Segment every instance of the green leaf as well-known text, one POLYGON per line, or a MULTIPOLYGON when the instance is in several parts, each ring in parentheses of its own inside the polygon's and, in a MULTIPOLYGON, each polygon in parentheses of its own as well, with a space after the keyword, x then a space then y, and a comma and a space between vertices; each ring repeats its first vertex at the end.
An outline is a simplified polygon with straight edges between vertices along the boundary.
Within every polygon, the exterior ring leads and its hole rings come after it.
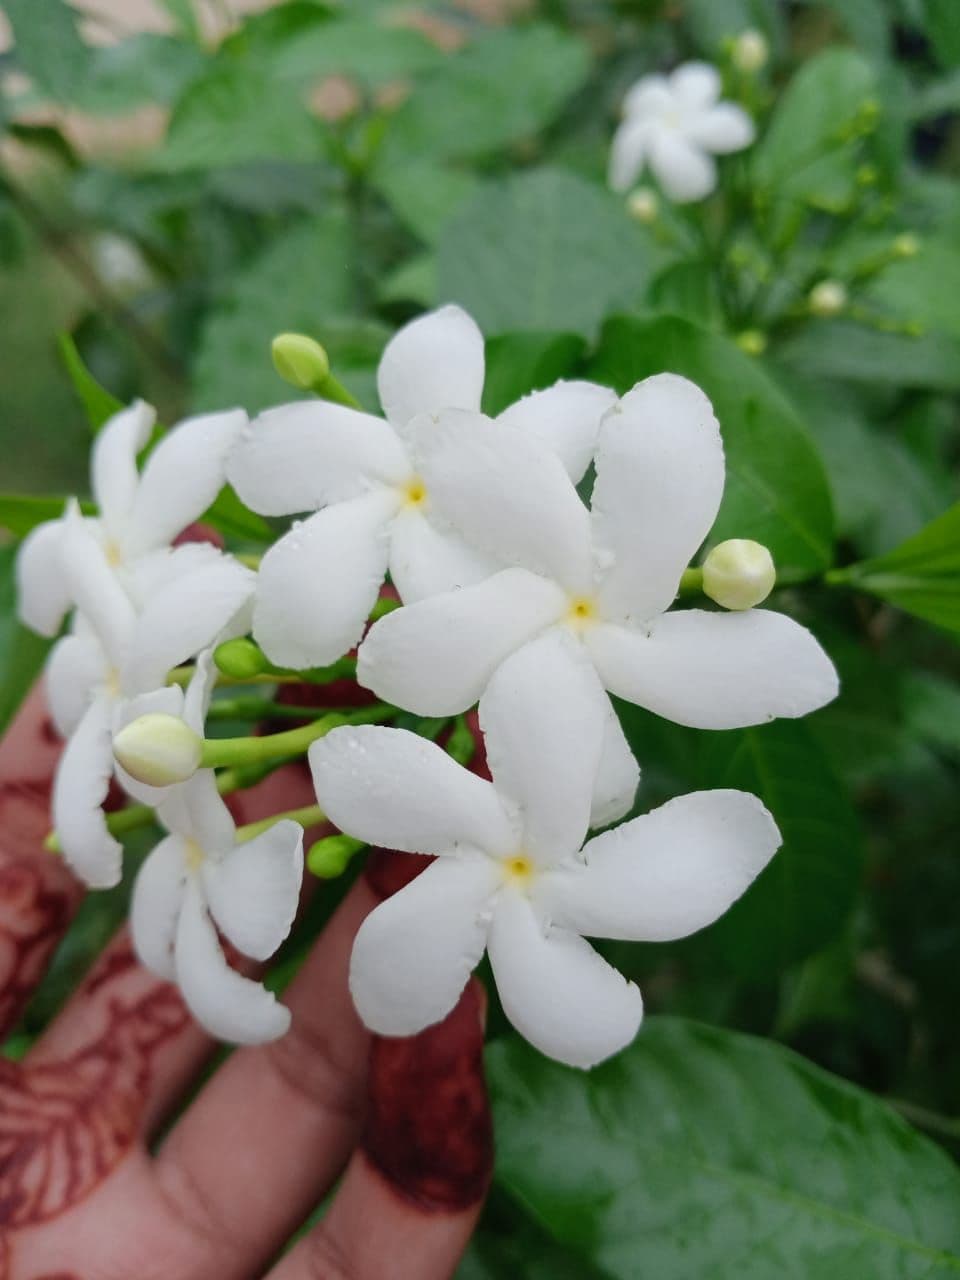
POLYGON ((32 496, 16 494, 0 494, 0 528, 5 529, 17 538, 23 537, 37 525, 46 521, 60 518, 63 514, 65 505, 68 500, 67 496, 32 496))
POLYGON ((701 737, 701 768, 697 778, 700 786, 733 788, 759 795, 779 826, 784 843, 755 883, 710 932, 727 966, 742 974, 761 979, 812 954, 839 932, 856 899, 860 884, 861 860, 858 825, 846 790, 833 772, 809 726, 798 721, 782 720, 760 727, 701 737))
POLYGON ((530 392, 551 386, 559 379, 570 375, 584 353, 584 342, 575 334, 540 333, 525 333, 493 337, 486 342, 486 371, 483 395, 483 410, 493 417, 530 392))
POLYGON ((562 329, 590 336, 611 308, 633 305, 639 300, 650 271, 654 252, 647 234, 627 217, 621 201, 596 185, 564 171, 539 169, 481 187, 474 198, 443 228, 438 247, 439 297, 455 300, 468 309, 486 333, 562 329))
POLYGON ((949 67, 960 64, 960 24, 955 0, 924 0, 927 30, 935 55, 942 64, 949 67))
POLYGON ((644 378, 665 371, 681 374, 699 385, 712 401, 723 435, 727 466, 726 486, 719 516, 710 537, 711 544, 732 537, 752 538, 770 547, 781 575, 805 575, 819 571, 832 563, 833 531, 830 497, 822 463, 789 402, 760 367, 723 336, 707 332, 680 318, 637 319, 615 316, 604 327, 598 351, 587 376, 624 392, 644 378))
POLYGON ((862 49, 875 59, 882 59, 888 55, 890 40, 890 15, 884 0, 827 0, 827 5, 834 13, 855 47, 862 49))
POLYGON ((373 173, 373 181, 402 222, 428 245, 434 244, 451 215, 466 203, 478 188, 478 180, 473 174, 424 162, 406 162, 390 167, 380 165, 373 173))
POLYGON ((833 572, 828 576, 830 581, 852 586, 872 594, 921 619, 960 633, 960 502, 956 504, 890 553, 833 572))
POLYGON ((780 19, 773 0, 687 0, 681 12, 683 23, 702 52, 710 56, 716 56, 728 40, 749 29, 759 29, 770 39, 774 38, 780 26, 780 19))
POLYGON ((290 331, 306 332, 326 345, 336 376, 369 405, 375 405, 374 372, 388 332, 379 325, 357 318, 354 313, 353 236, 347 215, 334 205, 325 216, 307 221, 274 238, 268 248, 235 276, 229 295, 209 315, 202 333, 194 373, 194 408, 211 410, 238 403, 251 412, 294 398, 296 393, 274 373, 269 346, 276 333, 290 331))
POLYGON ((181 33, 189 39, 199 43, 203 37, 198 17, 192 0, 159 0, 160 4, 164 7, 176 23, 181 33))
POLYGON ((960 391, 960 341, 942 333, 932 333, 919 337, 879 331, 850 321, 824 320, 807 324, 799 334, 778 346, 777 358, 805 373, 881 386, 910 387, 949 392, 960 391))
POLYGON ((201 49, 195 45, 167 36, 143 33, 113 44, 94 50, 87 81, 77 99, 77 106, 84 111, 100 114, 120 114, 147 103, 166 105, 174 101, 186 87, 205 67, 206 59, 201 49))
POLYGON ((332 75, 350 76, 370 89, 407 77, 419 77, 443 60, 440 50, 417 30, 376 20, 346 17, 325 21, 322 9, 315 9, 313 21, 304 21, 297 29, 283 33, 283 38, 265 38, 252 33, 256 42, 251 53, 268 60, 271 79, 283 78, 318 84, 332 75))
POLYGON ((755 184, 773 201, 806 201, 829 208, 842 208, 852 198, 857 154, 856 140, 867 102, 876 99, 877 87, 874 73, 869 63, 854 51, 835 47, 827 50, 803 64, 781 96, 768 129, 751 154, 755 184))
POLYGON ((0 547, 0 734, 4 731, 41 670, 51 642, 35 635, 20 624, 16 616, 15 547, 0 547))
POLYGON ((915 671, 907 673, 904 689, 904 701, 908 728, 921 740, 952 757, 960 758, 960 688, 957 683, 929 672, 915 671))
POLYGON ((412 158, 419 161, 488 154, 538 134, 558 113, 564 102, 584 83, 591 63, 584 43, 547 25, 531 24, 521 29, 500 29, 479 36, 458 53, 441 60, 432 74, 427 74, 393 118, 384 146, 384 162, 389 164, 412 158))
POLYGON ((17 61, 39 89, 59 101, 68 102, 80 91, 88 75, 92 53, 82 40, 77 29, 77 11, 62 0, 4 0, 3 10, 12 27, 17 61))
POLYGON ((273 542, 275 535, 273 529, 263 518, 247 509, 231 488, 225 487, 218 496, 214 503, 200 519, 200 523, 210 525, 226 536, 243 540, 265 543, 273 542))
POLYGON ((122 402, 101 386, 86 367, 71 335, 63 332, 58 339, 60 355, 72 385, 82 405, 92 432, 96 433, 108 419, 124 407, 122 402))
POLYGON ((927 240, 916 257, 892 264, 876 277, 865 296, 901 320, 921 325, 924 330, 939 330, 960 341, 960 250, 948 243, 927 240))
MULTIPOLYGON (((960 1174, 946 1155, 875 1098, 774 1043, 677 1019, 649 1018, 633 1047, 587 1075, 547 1061, 516 1037, 498 1041, 488 1049, 487 1061, 498 1143, 496 1181, 568 1250, 611 1280, 729 1280, 733 1277, 791 1280, 934 1280, 960 1274, 960 1174)), ((520 1280, 535 1273, 521 1266, 508 1274, 520 1280)))

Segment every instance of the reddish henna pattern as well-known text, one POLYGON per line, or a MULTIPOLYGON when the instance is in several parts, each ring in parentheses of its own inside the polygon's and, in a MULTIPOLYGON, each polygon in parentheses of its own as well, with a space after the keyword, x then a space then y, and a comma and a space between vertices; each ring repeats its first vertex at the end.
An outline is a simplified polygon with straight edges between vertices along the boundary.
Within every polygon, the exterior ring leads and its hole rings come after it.
POLYGON ((371 1163, 398 1189, 423 1208, 445 1211, 463 1210, 481 1201, 489 1182, 493 1160, 493 1134, 482 1061, 481 989, 473 982, 466 989, 455 1010, 442 1022, 413 1037, 401 1039, 375 1037, 371 1052, 368 1115, 363 1147, 371 1163))
MULTIPOLYGON (((187 1026, 190 1017, 174 987, 156 983, 141 998, 125 1003, 117 998, 107 1005, 107 1023, 94 1042, 65 1059, 49 1063, 25 1064, 0 1061, 0 1228, 13 1229, 42 1223, 59 1215, 90 1193, 113 1169, 134 1143, 150 1084, 152 1061, 159 1049, 187 1026)), ((137 964, 130 950, 108 956, 84 987, 85 992, 100 990, 137 964)))
POLYGON ((81 897, 81 889, 60 858, 42 851, 42 841, 49 827, 49 784, 37 781, 0 782, 0 1038, 14 1025, 31 993, 45 971, 49 958, 67 927, 81 897))

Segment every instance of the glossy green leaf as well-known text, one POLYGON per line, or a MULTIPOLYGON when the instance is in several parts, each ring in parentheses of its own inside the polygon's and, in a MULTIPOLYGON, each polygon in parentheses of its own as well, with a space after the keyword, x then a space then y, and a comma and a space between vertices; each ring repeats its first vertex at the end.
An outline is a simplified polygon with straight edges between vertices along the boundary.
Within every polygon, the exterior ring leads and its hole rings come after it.
POLYGON ((524 330, 566 330, 590 336, 610 309, 637 304, 653 265, 654 253, 649 237, 626 216, 620 199, 571 173, 542 168, 481 187, 475 196, 444 228, 438 244, 439 296, 465 305, 487 334, 524 330))
POLYGON ((50 645, 49 641, 29 631, 18 622, 16 615, 16 593, 14 571, 16 547, 0 547, 0 733, 3 732, 40 672, 50 645))
POLYGON ((429 163, 404 160, 400 165, 380 166, 372 174, 375 184, 403 223, 428 245, 435 243, 447 221, 475 192, 479 184, 478 179, 470 173, 429 163))
POLYGON ((923 330, 939 330, 960 341, 960 248, 945 242, 928 239, 917 256, 890 265, 872 282, 867 294, 870 300, 899 320, 920 325, 923 330))
MULTIPOLYGON (((575 1256, 610 1280, 729 1280, 733 1277, 767 1280, 942 1280, 960 1275, 960 1174, 946 1155, 875 1098, 774 1043, 678 1019, 650 1018, 630 1049, 587 1075, 549 1062, 516 1037, 496 1042, 487 1053, 498 1143, 497 1183, 575 1256)), ((509 1274, 521 1280, 536 1273, 521 1266, 509 1274)))
POLYGON ((793 408, 759 365, 721 335, 709 333, 680 318, 635 319, 617 316, 606 324, 589 376, 624 392, 643 378, 665 371, 681 374, 698 384, 711 399, 721 427, 728 464, 723 504, 709 540, 713 543, 732 537, 749 537, 769 546, 782 575, 814 573, 831 563, 833 542, 832 512, 826 478, 821 461, 793 408))
POLYGON ((81 89, 89 73, 92 52, 82 39, 77 28, 78 11, 63 0, 4 0, 3 10, 12 28, 17 62, 42 92, 60 101, 69 102, 81 89))
POLYGON ((583 353, 584 345, 582 339, 573 334, 541 333, 521 333, 491 338, 486 345, 486 372, 483 396, 483 411, 494 416, 529 392, 551 386, 560 378, 569 377, 583 353))
POLYGON ((761 979, 815 952, 837 934, 856 900, 861 874, 860 831, 847 791, 829 766, 809 726, 800 721, 780 720, 765 726, 705 736, 701 740, 700 786, 737 788, 758 795, 776 819, 784 843, 752 887, 711 930, 725 963, 737 972, 761 979))
POLYGON ((957 503, 914 536, 887 554, 832 572, 829 580, 866 591, 920 618, 955 632, 960 632, 960 503, 957 503))
POLYGON ((122 402, 100 384, 88 370, 71 335, 63 332, 59 337, 58 342, 61 358, 72 385, 82 405, 92 432, 96 433, 108 419, 124 407, 122 402))
POLYGON ((914 671, 908 673, 904 685, 904 700, 907 723, 912 732, 924 742, 960 760, 960 683, 929 672, 914 671))
POLYGON ((931 333, 917 337, 882 331, 846 320, 824 320, 809 323, 798 334, 778 347, 776 356, 804 373, 876 385, 912 387, 951 392, 960 391, 960 341, 944 333, 931 333))

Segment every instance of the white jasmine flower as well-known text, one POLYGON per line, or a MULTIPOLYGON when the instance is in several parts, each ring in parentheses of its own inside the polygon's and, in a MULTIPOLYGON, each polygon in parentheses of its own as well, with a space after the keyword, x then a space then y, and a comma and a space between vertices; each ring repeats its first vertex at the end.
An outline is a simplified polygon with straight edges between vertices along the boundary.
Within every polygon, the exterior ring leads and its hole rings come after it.
POLYGON ((359 651, 358 680, 386 700, 421 715, 448 715, 475 704, 495 670, 509 655, 546 630, 560 627, 579 639, 608 691, 679 723, 699 728, 727 729, 806 714, 834 698, 838 688, 835 669, 813 635, 788 617, 762 608, 733 613, 688 609, 670 611, 682 573, 713 525, 724 485, 724 459, 719 429, 708 399, 693 383, 670 373, 643 380, 605 417, 600 429, 591 512, 584 506, 559 462, 536 442, 460 411, 443 414, 421 456, 422 472, 438 509, 475 545, 511 565, 481 583, 414 603, 383 618, 371 628, 359 651))
MULTIPOLYGON (((193 657, 221 637, 245 631, 255 575, 208 544, 181 548, 190 557, 171 556, 166 564, 190 565, 190 571, 163 581, 138 612, 109 562, 97 530, 74 509, 64 522, 64 535, 59 540, 64 592, 79 607, 71 634, 60 640, 51 653, 46 673, 47 694, 55 724, 68 740, 58 767, 53 794, 53 818, 64 854, 77 874, 93 887, 110 887, 120 879, 122 847, 107 829, 102 808, 114 773, 113 735, 126 721, 151 712, 181 713, 183 690, 165 685, 169 670, 193 657)), ((129 792, 149 802, 156 796, 118 770, 118 777, 129 792)))
MULTIPOLYGON (((169 551, 171 541, 208 508, 225 482, 225 461, 247 420, 242 409, 187 419, 159 442, 139 474, 136 457, 149 440, 155 417, 154 409, 139 400, 110 419, 95 438, 91 458, 91 482, 99 515, 86 522, 108 565, 134 599, 148 598, 161 580, 181 571, 166 561, 173 556, 181 566, 198 552, 188 546, 169 551)), ((65 615, 78 601, 71 596, 60 549, 68 530, 62 519, 39 524, 23 541, 17 559, 19 616, 28 627, 50 637, 57 633, 65 615)))
MULTIPOLYGON (((217 936, 217 930, 244 956, 263 962, 273 955, 288 934, 296 912, 303 872, 302 827, 291 820, 281 820, 243 844, 237 842, 233 820, 217 789, 213 770, 201 770, 185 783, 171 789, 158 807, 158 817, 169 833, 148 856, 135 881, 130 919, 133 944, 143 964, 163 979, 176 982, 196 1020, 214 1036, 235 1043, 262 1043, 283 1035, 290 1025, 290 1011, 259 983, 245 977, 229 966, 217 936)), ((183 718, 194 732, 202 735, 210 664, 208 655, 200 664, 184 701, 183 718)))
MULTIPOLYGON (((458 307, 446 306, 407 325, 387 344, 378 371, 379 394, 387 420, 320 400, 299 402, 269 410, 253 423, 228 466, 230 480, 245 503, 258 513, 276 516, 314 510, 271 548, 260 565, 253 633, 273 662, 299 668, 332 662, 356 645, 387 570, 405 603, 484 579, 498 566, 488 556, 469 546, 437 511, 420 466, 421 449, 433 430, 435 415, 448 408, 479 411, 484 375, 484 339, 472 319, 458 307)), ((521 400, 497 419, 502 425, 548 441, 576 481, 588 467, 600 418, 616 397, 609 390, 586 383, 561 383, 521 400)))
POLYGON ((387 1035, 412 1035, 448 1014, 486 948, 505 1012, 515 1027, 542 1052, 569 1064, 587 1068, 623 1048, 634 1036, 642 1019, 642 995, 588 945, 583 936, 659 941, 683 937, 714 921, 740 896, 773 855, 781 840, 773 820, 756 797, 730 789, 682 796, 581 846, 588 828, 594 777, 602 750, 604 719, 594 673, 570 635, 554 630, 511 657, 496 673, 479 704, 492 785, 455 764, 437 745, 403 730, 367 727, 337 729, 309 749, 319 803, 341 829, 375 845, 438 856, 425 872, 374 910, 359 929, 350 965, 350 987, 360 1015, 373 1031, 387 1035))
POLYGON ((738 151, 750 145, 756 136, 750 116, 736 104, 720 101, 721 81, 717 69, 706 63, 691 62, 678 67, 670 76, 652 75, 642 78, 628 91, 623 104, 623 119, 613 138, 609 168, 609 184, 617 192, 626 192, 648 165, 668 196, 679 203, 704 199, 716 187, 716 169, 712 155, 738 151))

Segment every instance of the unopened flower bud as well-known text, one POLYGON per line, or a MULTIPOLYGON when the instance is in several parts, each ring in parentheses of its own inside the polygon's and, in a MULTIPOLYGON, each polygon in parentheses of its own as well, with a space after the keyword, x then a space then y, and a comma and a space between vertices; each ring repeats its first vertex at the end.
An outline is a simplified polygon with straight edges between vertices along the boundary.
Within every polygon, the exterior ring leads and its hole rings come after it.
POLYGON ((767 346, 767 336, 759 329, 747 329, 736 335, 735 341, 738 347, 747 354, 753 356, 762 355, 767 346))
POLYGON ((659 201, 657 195, 652 189, 640 186, 627 197, 627 209, 630 216, 640 223, 648 225, 653 223, 657 218, 659 210, 659 201))
POLYGON ((266 657, 258 645, 252 640, 246 637, 241 637, 221 643, 213 652, 214 663, 220 672, 235 679, 248 679, 266 672, 270 665, 266 657))
POLYGON ((138 781, 151 786, 164 787, 187 780, 198 770, 201 757, 202 739, 179 717, 166 714, 152 713, 137 718, 123 728, 115 735, 113 744, 115 758, 124 770, 138 781))
POLYGON ((283 333, 274 338, 271 348, 274 367, 282 379, 301 390, 316 390, 328 377, 330 370, 329 358, 323 346, 307 335, 292 333, 283 333))
POLYGON ((812 289, 808 297, 808 306, 812 314, 822 317, 832 317, 838 315, 846 308, 848 300, 847 290, 842 283, 832 280, 823 280, 812 289))
POLYGON ((776 572, 772 557, 767 547, 752 540, 732 539, 719 544, 709 552, 702 566, 702 588, 705 594, 723 607, 730 610, 747 610, 762 602, 769 595, 775 584, 776 572))
POLYGON ((909 232, 904 232, 895 237, 891 247, 894 255, 900 258, 913 258, 920 252, 921 246, 920 238, 916 234, 909 232))
POLYGON ((749 29, 741 33, 734 41, 731 53, 733 64, 739 70, 748 74, 754 73, 766 65, 769 57, 769 45, 763 34, 755 29, 749 29))
POLYGON ((364 843, 347 835, 341 834, 324 838, 314 843, 307 855, 307 867, 312 874, 323 879, 333 879, 343 874, 354 854, 364 847, 364 843))

